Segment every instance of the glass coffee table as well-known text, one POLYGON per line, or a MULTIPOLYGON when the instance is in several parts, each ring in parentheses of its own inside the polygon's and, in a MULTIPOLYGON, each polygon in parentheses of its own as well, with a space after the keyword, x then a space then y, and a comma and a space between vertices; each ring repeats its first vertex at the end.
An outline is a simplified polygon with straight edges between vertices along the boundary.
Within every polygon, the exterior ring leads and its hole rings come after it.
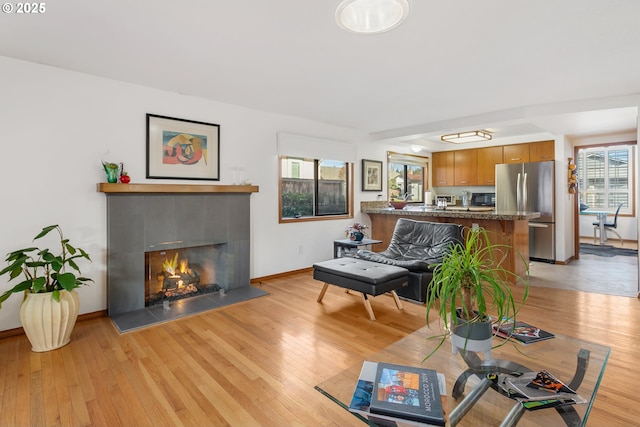
MULTIPOLYGON (((445 374, 447 395, 443 400, 448 426, 559 426, 585 426, 610 354, 609 347, 556 334, 555 338, 526 345, 494 337, 494 345, 503 344, 499 347, 492 349, 489 356, 483 353, 467 352, 464 358, 461 354, 452 354, 451 345, 448 340, 435 354, 423 362, 424 357, 435 348, 439 339, 428 339, 439 332, 435 329, 430 329, 425 326, 381 351, 366 358, 370 361, 391 363, 429 368, 445 374), (496 374, 531 372, 548 371, 575 390, 587 403, 534 410, 526 410, 519 402, 506 396, 491 378, 496 374)), ((348 408, 362 365, 359 363, 314 387, 344 409, 348 408)), ((366 417, 353 414, 365 423, 370 423, 366 417)))

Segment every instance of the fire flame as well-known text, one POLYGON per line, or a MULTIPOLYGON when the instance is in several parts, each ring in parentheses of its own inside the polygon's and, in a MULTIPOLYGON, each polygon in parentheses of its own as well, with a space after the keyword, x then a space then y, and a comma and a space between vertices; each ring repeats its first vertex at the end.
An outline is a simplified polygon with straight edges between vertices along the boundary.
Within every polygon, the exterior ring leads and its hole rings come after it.
POLYGON ((188 267, 188 260, 186 259, 184 259, 180 261, 179 268, 180 273, 189 273, 190 275, 190 270, 188 267))
POLYGON ((183 259, 178 262, 178 252, 176 252, 172 260, 167 259, 162 263, 163 270, 171 276, 177 276, 180 274, 192 274, 191 270, 189 267, 187 259, 183 259))
POLYGON ((176 275, 176 269, 178 265, 178 254, 176 251, 175 255, 172 260, 165 259, 162 266, 163 266, 163 270, 170 274, 172 276, 176 275))

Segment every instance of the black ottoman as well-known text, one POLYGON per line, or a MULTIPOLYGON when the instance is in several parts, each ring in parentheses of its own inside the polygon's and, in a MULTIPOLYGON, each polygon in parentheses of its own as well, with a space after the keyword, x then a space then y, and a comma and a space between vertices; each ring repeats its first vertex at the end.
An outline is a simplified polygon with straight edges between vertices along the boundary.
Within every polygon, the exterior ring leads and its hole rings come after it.
POLYGON ((407 285, 409 272, 404 268, 354 258, 344 257, 330 260, 314 264, 314 270, 313 275, 314 279, 325 282, 317 301, 321 303, 329 284, 360 292, 362 293, 365 307, 371 320, 375 321, 375 317, 367 295, 375 296, 389 292, 393 297, 398 309, 403 309, 395 290, 407 285))

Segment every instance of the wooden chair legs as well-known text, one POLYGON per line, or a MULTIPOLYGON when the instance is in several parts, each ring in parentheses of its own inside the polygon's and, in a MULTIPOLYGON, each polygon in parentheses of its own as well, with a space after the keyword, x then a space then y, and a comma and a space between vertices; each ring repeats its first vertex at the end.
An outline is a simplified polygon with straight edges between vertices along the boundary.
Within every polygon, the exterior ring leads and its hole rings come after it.
MULTIPOLYGON (((367 312, 371 321, 375 321, 376 319, 368 297, 367 293, 361 293, 363 300, 364 305, 367 312)), ((395 290, 390 291, 390 293, 393 298, 397 308, 401 311, 403 308, 402 304, 395 290)), ((324 283, 324 284, 317 299, 317 303, 321 303, 328 288, 329 283, 324 283)), ((345 289, 345 293, 349 293, 349 289, 345 289)))
POLYGON ((363 293, 362 294, 364 305, 366 310, 369 315, 371 321, 375 321, 376 320, 369 300, 367 294, 363 293))
POLYGON ((393 290, 390 292, 393 298, 398 309, 402 311, 403 307, 399 298, 395 290, 393 290))
POLYGON ((317 299, 318 304, 319 303, 323 301, 322 300, 326 292, 329 285, 328 283, 324 283, 324 285, 317 299))

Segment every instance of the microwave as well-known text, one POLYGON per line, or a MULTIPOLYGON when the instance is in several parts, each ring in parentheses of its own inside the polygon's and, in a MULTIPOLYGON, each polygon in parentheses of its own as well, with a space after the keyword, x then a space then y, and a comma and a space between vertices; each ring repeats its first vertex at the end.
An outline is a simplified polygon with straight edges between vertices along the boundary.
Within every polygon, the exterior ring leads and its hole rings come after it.
POLYGON ((486 206, 495 207, 495 193, 472 193, 471 198, 471 206, 486 206))
POLYGON ((446 201, 447 205, 455 205, 457 199, 455 195, 437 195, 436 197, 436 201, 441 200, 442 200, 446 201))

